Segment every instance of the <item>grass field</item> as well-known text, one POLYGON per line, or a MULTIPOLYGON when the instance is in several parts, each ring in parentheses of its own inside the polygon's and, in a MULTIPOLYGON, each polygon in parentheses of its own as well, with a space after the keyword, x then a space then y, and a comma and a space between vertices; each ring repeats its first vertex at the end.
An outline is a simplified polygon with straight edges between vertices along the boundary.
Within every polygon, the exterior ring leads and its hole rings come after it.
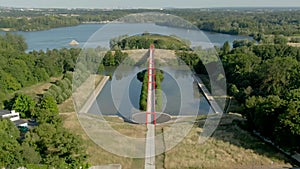
POLYGON ((50 80, 46 82, 42 82, 28 87, 23 88, 20 90, 15 93, 20 93, 28 95, 35 99, 39 97, 39 95, 43 94, 56 80, 59 80, 63 77, 53 77, 51 78, 50 79, 50 80))
POLYGON ((93 142, 84 131, 81 126, 78 120, 75 112, 67 114, 65 114, 61 115, 63 119, 64 123, 64 127, 65 127, 69 129, 83 138, 84 142, 83 147, 84 145, 87 149, 88 158, 88 162, 93 165, 117 164, 121 164, 123 168, 129 168, 131 167, 134 160, 132 159, 125 158, 114 155, 104 150, 93 142))
POLYGON ((287 162, 285 157, 272 147, 264 143, 257 138, 253 136, 248 132, 240 128, 236 125, 232 124, 232 120, 244 120, 239 116, 231 114, 232 115, 226 115, 222 117, 220 124, 212 136, 204 144, 198 144, 198 136, 202 131, 201 126, 203 126, 204 120, 199 120, 190 132, 188 136, 178 145, 173 149, 165 153, 164 164, 166 168, 186 168, 225 169, 230 169, 234 168, 238 169, 243 168, 274 168, 291 167, 291 165, 287 162))
MULTIPOLYGON (((122 168, 126 169, 137 168, 135 169, 143 168, 144 162, 142 159, 136 159, 120 157, 111 153, 110 153, 103 149, 92 141, 84 131, 81 126, 78 120, 75 112, 71 113, 61 115, 63 119, 64 123, 64 127, 68 128, 69 129, 83 138, 84 142, 83 147, 84 145, 87 149, 88 158, 88 162, 93 165, 117 164, 121 164, 122 168)), ((123 122, 123 126, 120 132, 127 133, 135 133, 132 131, 135 131, 133 127, 123 122)), ((120 120, 117 118, 112 118, 109 120, 112 120, 116 122, 120 120)), ((113 123, 118 125, 112 127, 118 128, 117 129, 121 127, 117 124, 119 123, 113 123)))
MULTIPOLYGON (((202 144, 198 144, 198 137, 202 130, 201 126, 203 125, 205 118, 203 117, 198 120, 186 138, 178 145, 169 151, 156 157, 156 168, 181 168, 193 168, 230 169, 234 168, 238 169, 243 168, 276 168, 291 167, 284 155, 280 153, 272 147, 264 143, 257 138, 253 136, 248 132, 240 128, 236 125, 232 124, 232 120, 243 120, 240 116, 231 114, 232 115, 225 115, 222 119, 220 125, 214 133, 212 137, 202 144)), ((87 146, 87 152, 89 155, 88 161, 93 165, 117 163, 122 165, 123 168, 143 168, 144 160, 142 159, 135 159, 120 157, 112 154, 104 150, 94 143, 84 132, 79 123, 75 113, 62 114, 65 127, 78 134, 84 138, 84 146, 87 146)), ((123 134, 132 137, 144 137, 145 131, 145 126, 126 123, 117 117, 104 117, 108 120, 111 127, 123 134)), ((169 125, 159 125, 156 129, 156 134, 160 134, 164 130, 168 129, 169 125)))

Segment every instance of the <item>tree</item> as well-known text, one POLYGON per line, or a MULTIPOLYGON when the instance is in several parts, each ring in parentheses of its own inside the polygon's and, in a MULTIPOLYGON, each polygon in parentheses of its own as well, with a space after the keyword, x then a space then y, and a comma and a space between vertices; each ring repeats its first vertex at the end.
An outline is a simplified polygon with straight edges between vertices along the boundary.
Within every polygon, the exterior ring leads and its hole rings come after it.
POLYGON ((249 47, 253 45, 254 43, 252 41, 246 40, 234 40, 233 43, 233 48, 236 48, 244 46, 249 47))
POLYGON ((55 99, 51 96, 45 96, 41 99, 40 104, 40 109, 48 110, 49 111, 54 114, 58 114, 58 109, 55 99))
POLYGON ((0 80, 1 88, 9 92, 12 92, 17 90, 21 88, 21 86, 19 82, 10 74, 5 72, 4 70, 0 70, 0 80))
POLYGON ((57 168, 80 168, 80 166, 85 167, 86 154, 82 145, 82 141, 79 136, 73 134, 65 129, 61 126, 55 126, 47 123, 43 123, 36 127, 33 132, 28 135, 25 141, 30 145, 32 145, 36 147, 35 151, 39 152, 42 158, 42 163, 57 168))
POLYGON ((230 42, 226 41, 223 46, 222 49, 223 54, 222 52, 223 56, 224 54, 228 54, 230 52, 230 48, 231 48, 229 43, 230 42))
POLYGON ((246 115, 248 122, 250 126, 256 129, 260 132, 269 137, 272 136, 273 132, 274 132, 276 127, 278 124, 278 118, 283 109, 285 102, 277 96, 274 96, 270 95, 266 97, 257 96, 259 97, 257 97, 253 96, 247 99, 245 104, 246 108, 246 115))
POLYGON ((34 109, 36 104, 35 102, 30 96, 22 94, 18 94, 11 100, 12 104, 12 108, 11 109, 15 110, 20 113, 21 118, 29 118, 33 116, 34 114, 34 109))
POLYGON ((265 93, 269 94, 278 95, 280 96, 285 94, 290 89, 288 88, 292 87, 291 81, 296 77, 291 76, 296 69, 297 71, 298 64, 297 60, 294 59, 290 57, 281 58, 279 57, 275 57, 274 59, 270 60, 268 60, 262 64, 259 71, 260 75, 263 80, 260 86, 261 90, 266 91, 265 93))
POLYGON ((257 41, 257 42, 261 42, 264 38, 264 35, 260 33, 255 34, 253 35, 253 39, 257 41))
POLYGON ((20 136, 20 132, 19 131, 14 124, 14 123, 8 120, 0 120, 0 167, 17 168, 18 166, 19 168, 22 163, 22 159, 20 151, 21 151, 21 147, 17 140, 20 136))
POLYGON ((274 45, 267 45, 263 44, 261 45, 257 45, 253 47, 253 52, 263 60, 272 59, 277 55, 277 52, 274 45))
POLYGON ((21 154, 25 165, 26 164, 39 164, 41 161, 42 160, 40 155, 39 152, 35 151, 35 148, 34 147, 29 145, 28 143, 24 142, 23 143, 21 149, 21 154))
POLYGON ((283 36, 277 35, 275 35, 274 38, 274 44, 286 45, 287 43, 287 38, 283 36))
POLYGON ((48 123, 52 125, 57 126, 62 124, 62 121, 58 114, 54 114, 56 113, 49 111, 51 110, 43 109, 38 109, 36 110, 37 112, 37 118, 36 118, 38 123, 41 124, 48 123))
POLYGON ((287 104, 287 108, 285 112, 280 116, 280 121, 283 126, 289 128, 290 132, 292 134, 300 136, 300 118, 299 114, 300 110, 300 88, 296 89, 295 89, 288 92, 286 96, 287 104))
POLYGON ((115 61, 114 56, 113 56, 111 51, 108 51, 105 55, 103 59, 103 62, 104 66, 114 66, 115 65, 115 61))
POLYGON ((259 66, 261 62, 260 58, 252 54, 246 54, 238 53, 236 54, 229 54, 222 57, 222 60, 226 74, 227 79, 229 83, 235 84, 238 89, 245 88, 249 86, 255 87, 257 85, 257 81, 259 80, 256 70, 259 66))
POLYGON ((97 73, 100 74, 102 74, 103 73, 105 69, 103 64, 101 63, 98 68, 98 69, 97 73))
POLYGON ((288 92, 285 99, 286 99, 286 104, 284 110, 278 117, 279 123, 276 127, 275 133, 276 137, 276 141, 280 144, 284 146, 288 146, 290 149, 294 149, 296 151, 300 151, 299 138, 300 140, 300 118, 299 114, 300 110, 300 87, 299 89, 295 89, 288 92))
POLYGON ((26 64, 24 60, 18 59, 11 59, 10 61, 9 59, 8 65, 5 69, 6 72, 11 74, 12 76, 18 80, 18 81, 22 86, 23 87, 30 85, 36 82, 36 81, 32 73, 26 64))
POLYGON ((36 68, 35 72, 34 70, 33 73, 34 77, 36 77, 39 82, 48 80, 49 79, 49 75, 48 74, 44 68, 36 68))
POLYGON ((300 118, 299 114, 300 110, 300 101, 292 101, 288 102, 287 108, 285 112, 279 117, 281 125, 284 127, 288 128, 289 133, 300 136, 300 118))
POLYGON ((28 47, 26 42, 25 41, 24 37, 22 35, 18 35, 10 33, 7 33, 5 36, 7 42, 9 42, 14 48, 15 49, 22 52, 26 52, 25 51, 28 47))
POLYGON ((61 88, 62 92, 63 92, 68 89, 69 89, 69 85, 67 81, 66 83, 66 80, 62 79, 63 80, 57 80, 55 83, 57 86, 61 88))
POLYGON ((55 99, 50 95, 44 95, 40 102, 40 104, 38 108, 36 109, 36 113, 37 121, 41 124, 47 123, 51 124, 55 126, 61 125, 62 121, 60 117, 59 118, 58 108, 55 99))
POLYGON ((115 61, 114 65, 118 66, 124 59, 123 53, 119 50, 116 50, 114 55, 114 59, 115 61))

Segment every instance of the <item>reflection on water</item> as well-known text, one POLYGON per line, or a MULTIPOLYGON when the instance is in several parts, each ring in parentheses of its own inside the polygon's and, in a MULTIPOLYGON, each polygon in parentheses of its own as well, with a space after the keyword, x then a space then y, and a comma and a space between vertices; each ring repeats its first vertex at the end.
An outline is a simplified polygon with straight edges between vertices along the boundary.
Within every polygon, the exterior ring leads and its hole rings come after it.
MULTIPOLYGON (((137 73, 145 69, 146 68, 134 67, 128 67, 114 74, 112 72, 115 69, 111 67, 108 69, 106 69, 106 74, 113 74, 113 78, 105 85, 100 94, 97 98, 97 104, 95 103, 92 107, 89 112, 91 113, 98 114, 100 110, 102 115, 120 115, 124 117, 128 118, 134 113, 139 112, 139 101, 141 90, 142 83, 137 79, 137 73), (115 89, 112 89, 112 81, 115 81, 121 84, 128 84, 129 86, 123 88, 128 89, 128 90, 122 92, 117 90, 124 90, 119 88, 115 89), (119 104, 114 103, 112 93, 117 91, 123 96, 116 99, 121 99, 119 104), (129 80, 129 83, 121 83, 129 80), (129 100, 125 99, 129 98, 129 100)), ((195 87, 195 82, 190 71, 186 70, 177 70, 170 67, 163 67, 161 68, 164 72, 164 79, 162 83, 162 89, 165 96, 163 102, 166 104, 162 107, 165 107, 164 112, 173 115, 186 115, 207 114, 209 110, 209 105, 204 97, 200 94, 198 89, 199 88, 195 87)))

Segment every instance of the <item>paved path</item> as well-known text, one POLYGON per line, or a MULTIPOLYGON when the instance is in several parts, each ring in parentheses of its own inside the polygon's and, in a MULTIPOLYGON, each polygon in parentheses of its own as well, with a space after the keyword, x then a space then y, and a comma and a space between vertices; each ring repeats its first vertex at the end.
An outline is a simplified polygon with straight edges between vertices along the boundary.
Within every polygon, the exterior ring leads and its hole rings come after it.
POLYGON ((145 160, 145 164, 144 168, 147 169, 155 169, 155 124, 153 124, 153 121, 155 121, 155 86, 154 57, 153 59, 154 50, 153 45, 150 49, 149 63, 148 70, 148 90, 147 99, 146 122, 147 126, 146 143, 145 160))
POLYGON ((224 113, 223 112, 223 111, 219 106, 212 95, 210 93, 206 87, 205 86, 203 82, 200 78, 195 75, 194 76, 198 83, 198 85, 201 89, 203 92, 205 97, 211 106, 215 113, 220 114, 224 113))

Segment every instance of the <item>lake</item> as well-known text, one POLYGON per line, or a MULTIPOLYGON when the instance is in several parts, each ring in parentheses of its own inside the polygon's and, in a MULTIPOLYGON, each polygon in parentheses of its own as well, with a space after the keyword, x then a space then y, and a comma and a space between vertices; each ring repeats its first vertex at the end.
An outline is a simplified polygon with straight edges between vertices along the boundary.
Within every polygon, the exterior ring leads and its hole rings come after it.
MULTIPOLYGON (((175 35, 181 38, 190 40, 192 46, 198 46, 200 45, 204 47, 220 46, 224 44, 224 42, 228 41, 232 44, 233 41, 239 39, 251 39, 250 37, 246 36, 231 35, 201 31, 188 30, 157 25, 149 23, 135 24, 127 24, 116 23, 112 24, 83 24, 76 26, 60 28, 57 28, 49 30, 32 32, 14 32, 24 36, 28 45, 28 50, 26 51, 66 48, 70 48, 69 44, 72 40, 76 40, 79 44, 79 47, 95 47, 100 45, 108 48, 110 39, 124 34, 131 35, 140 34, 145 32, 156 33, 166 35, 175 35)), ((209 111, 209 105, 203 96, 199 93, 197 85, 194 80, 190 71, 182 71, 174 70, 169 67, 164 67, 165 75, 162 85, 162 89, 164 93, 164 112, 173 115, 191 115, 195 113, 200 114, 207 114, 209 111)), ((97 98, 97 104, 94 104, 90 110, 91 113, 99 113, 99 109, 103 115, 121 115, 128 118, 139 109, 139 100, 142 83, 136 78, 136 73, 143 69, 133 66, 131 70, 127 70, 127 76, 120 78, 116 78, 115 74, 113 74, 112 81, 108 81, 97 98), (125 90, 122 104, 116 105, 113 101, 113 95, 111 91, 114 91, 112 83, 121 83, 124 81, 130 81, 130 83, 125 90)))
MULTIPOLYGON (((96 41, 96 45, 108 46, 111 38, 126 34, 130 34, 133 32, 137 32, 137 30, 152 31, 150 32, 169 35, 172 34, 189 36, 183 38, 188 38, 196 41, 200 31, 188 31, 184 29, 176 28, 172 28, 164 26, 159 26, 154 24, 146 23, 141 24, 109 24, 109 26, 102 24, 82 24, 77 26, 58 28, 43 31, 27 32, 14 32, 24 36, 28 45, 28 51, 37 50, 42 50, 58 48, 70 48, 69 44, 72 40, 76 40, 81 48, 86 43, 92 35, 100 29, 102 29, 102 32, 97 34, 101 36, 91 38, 89 42, 96 41), (121 29, 117 29, 121 26, 119 25, 123 25, 121 29)), ((205 39, 205 41, 210 41, 212 45, 220 46, 224 44, 224 42, 228 41, 231 43, 237 39, 252 39, 248 36, 232 35, 216 33, 207 32, 203 31, 203 35, 200 35, 202 39, 206 36, 209 40, 205 39)), ((2 34, 5 32, 1 32, 2 34)))

